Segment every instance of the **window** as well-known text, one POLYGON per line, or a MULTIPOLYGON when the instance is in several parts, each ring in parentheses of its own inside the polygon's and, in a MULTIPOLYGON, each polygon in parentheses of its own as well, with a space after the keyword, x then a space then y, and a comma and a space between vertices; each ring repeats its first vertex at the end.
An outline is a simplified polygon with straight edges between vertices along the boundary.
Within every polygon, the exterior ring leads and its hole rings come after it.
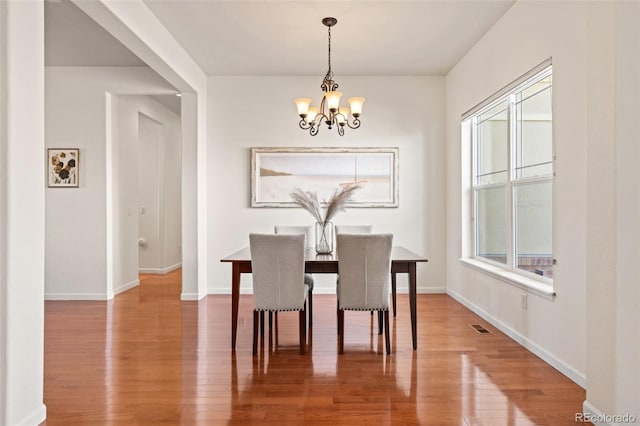
POLYGON ((464 116, 463 123, 468 121, 472 146, 471 203, 473 211, 471 216, 472 248, 474 259, 510 272, 515 272, 550 284, 553 276, 552 223, 553 162, 554 158, 552 128, 552 68, 549 60, 464 116))

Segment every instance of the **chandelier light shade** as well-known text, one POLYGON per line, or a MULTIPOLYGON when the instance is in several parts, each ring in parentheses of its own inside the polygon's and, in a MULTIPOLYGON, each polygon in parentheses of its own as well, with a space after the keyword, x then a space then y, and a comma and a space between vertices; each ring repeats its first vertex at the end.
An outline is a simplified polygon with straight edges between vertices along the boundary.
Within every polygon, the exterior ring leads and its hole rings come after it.
POLYGON ((326 17, 321 21, 328 29, 328 70, 322 82, 321 87, 323 92, 323 97, 319 107, 312 106, 312 98, 299 98, 295 99, 298 114, 301 119, 299 123, 300 128, 308 130, 313 137, 317 134, 322 123, 325 123, 329 129, 336 128, 339 135, 343 137, 345 125, 353 129, 359 128, 361 123, 359 118, 361 114, 365 98, 361 97, 353 97, 348 99, 349 107, 341 107, 340 103, 343 93, 337 90, 339 86, 337 82, 333 79, 333 73, 331 67, 331 27, 337 25, 337 19, 330 17, 326 17))

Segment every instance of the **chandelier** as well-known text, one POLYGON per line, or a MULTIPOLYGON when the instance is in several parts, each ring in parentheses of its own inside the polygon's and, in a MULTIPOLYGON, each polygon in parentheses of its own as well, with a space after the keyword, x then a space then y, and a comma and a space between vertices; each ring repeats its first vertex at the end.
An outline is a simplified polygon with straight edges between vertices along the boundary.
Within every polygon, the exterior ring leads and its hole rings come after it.
POLYGON ((332 17, 327 17, 322 20, 323 24, 328 27, 328 70, 320 86, 324 94, 319 108, 311 106, 312 99, 308 98, 295 98, 298 114, 301 118, 299 125, 301 129, 308 130, 313 137, 317 134, 323 122, 331 129, 335 126, 340 136, 344 136, 344 130, 345 126, 355 129, 359 128, 361 123, 359 119, 365 98, 361 97, 353 97, 348 99, 349 107, 340 107, 342 92, 337 91, 339 84, 333 80, 333 73, 331 69, 331 27, 337 24, 337 19, 332 17), (352 120, 348 121, 351 114, 352 120))

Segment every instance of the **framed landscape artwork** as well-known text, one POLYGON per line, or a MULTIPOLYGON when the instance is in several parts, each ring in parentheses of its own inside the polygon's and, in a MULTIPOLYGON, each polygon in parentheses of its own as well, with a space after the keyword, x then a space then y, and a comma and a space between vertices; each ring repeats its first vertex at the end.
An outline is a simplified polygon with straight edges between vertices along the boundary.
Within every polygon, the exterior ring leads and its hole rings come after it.
POLYGON ((355 194, 346 207, 398 207, 398 147, 390 148, 251 148, 251 207, 296 207, 289 194, 296 188, 306 191, 316 192, 320 200, 329 199, 336 190, 346 185, 356 183, 361 187, 355 194))
POLYGON ((77 188, 79 185, 79 149, 73 148, 49 148, 47 151, 47 177, 48 187, 71 188, 77 188))

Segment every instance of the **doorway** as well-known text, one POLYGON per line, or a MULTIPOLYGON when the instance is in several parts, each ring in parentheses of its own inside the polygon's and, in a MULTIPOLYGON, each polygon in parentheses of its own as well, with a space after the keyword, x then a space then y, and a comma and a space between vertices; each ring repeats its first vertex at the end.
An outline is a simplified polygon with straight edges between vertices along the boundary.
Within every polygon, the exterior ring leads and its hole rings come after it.
MULTIPOLYGON (((181 179, 180 152, 181 148, 180 137, 180 121, 179 110, 172 111, 176 114, 165 113, 161 122, 143 113, 138 112, 138 150, 137 161, 138 180, 137 191, 138 235, 138 272, 145 273, 165 274, 181 267, 181 179)), ((156 96, 146 101, 152 103, 160 97, 156 96)))
POLYGON ((107 175, 107 231, 108 283, 110 298, 139 284, 139 273, 165 274, 182 266, 182 195, 181 138, 182 128, 180 111, 174 112, 149 95, 109 95, 108 122, 109 134, 106 159, 107 175))
POLYGON ((159 168, 160 164, 159 157, 163 143, 164 130, 162 124, 139 112, 138 117, 138 231, 138 272, 143 273, 151 273, 158 274, 161 267, 160 253, 164 242, 161 237, 160 216, 161 197, 163 195, 159 177, 160 172, 159 168))

